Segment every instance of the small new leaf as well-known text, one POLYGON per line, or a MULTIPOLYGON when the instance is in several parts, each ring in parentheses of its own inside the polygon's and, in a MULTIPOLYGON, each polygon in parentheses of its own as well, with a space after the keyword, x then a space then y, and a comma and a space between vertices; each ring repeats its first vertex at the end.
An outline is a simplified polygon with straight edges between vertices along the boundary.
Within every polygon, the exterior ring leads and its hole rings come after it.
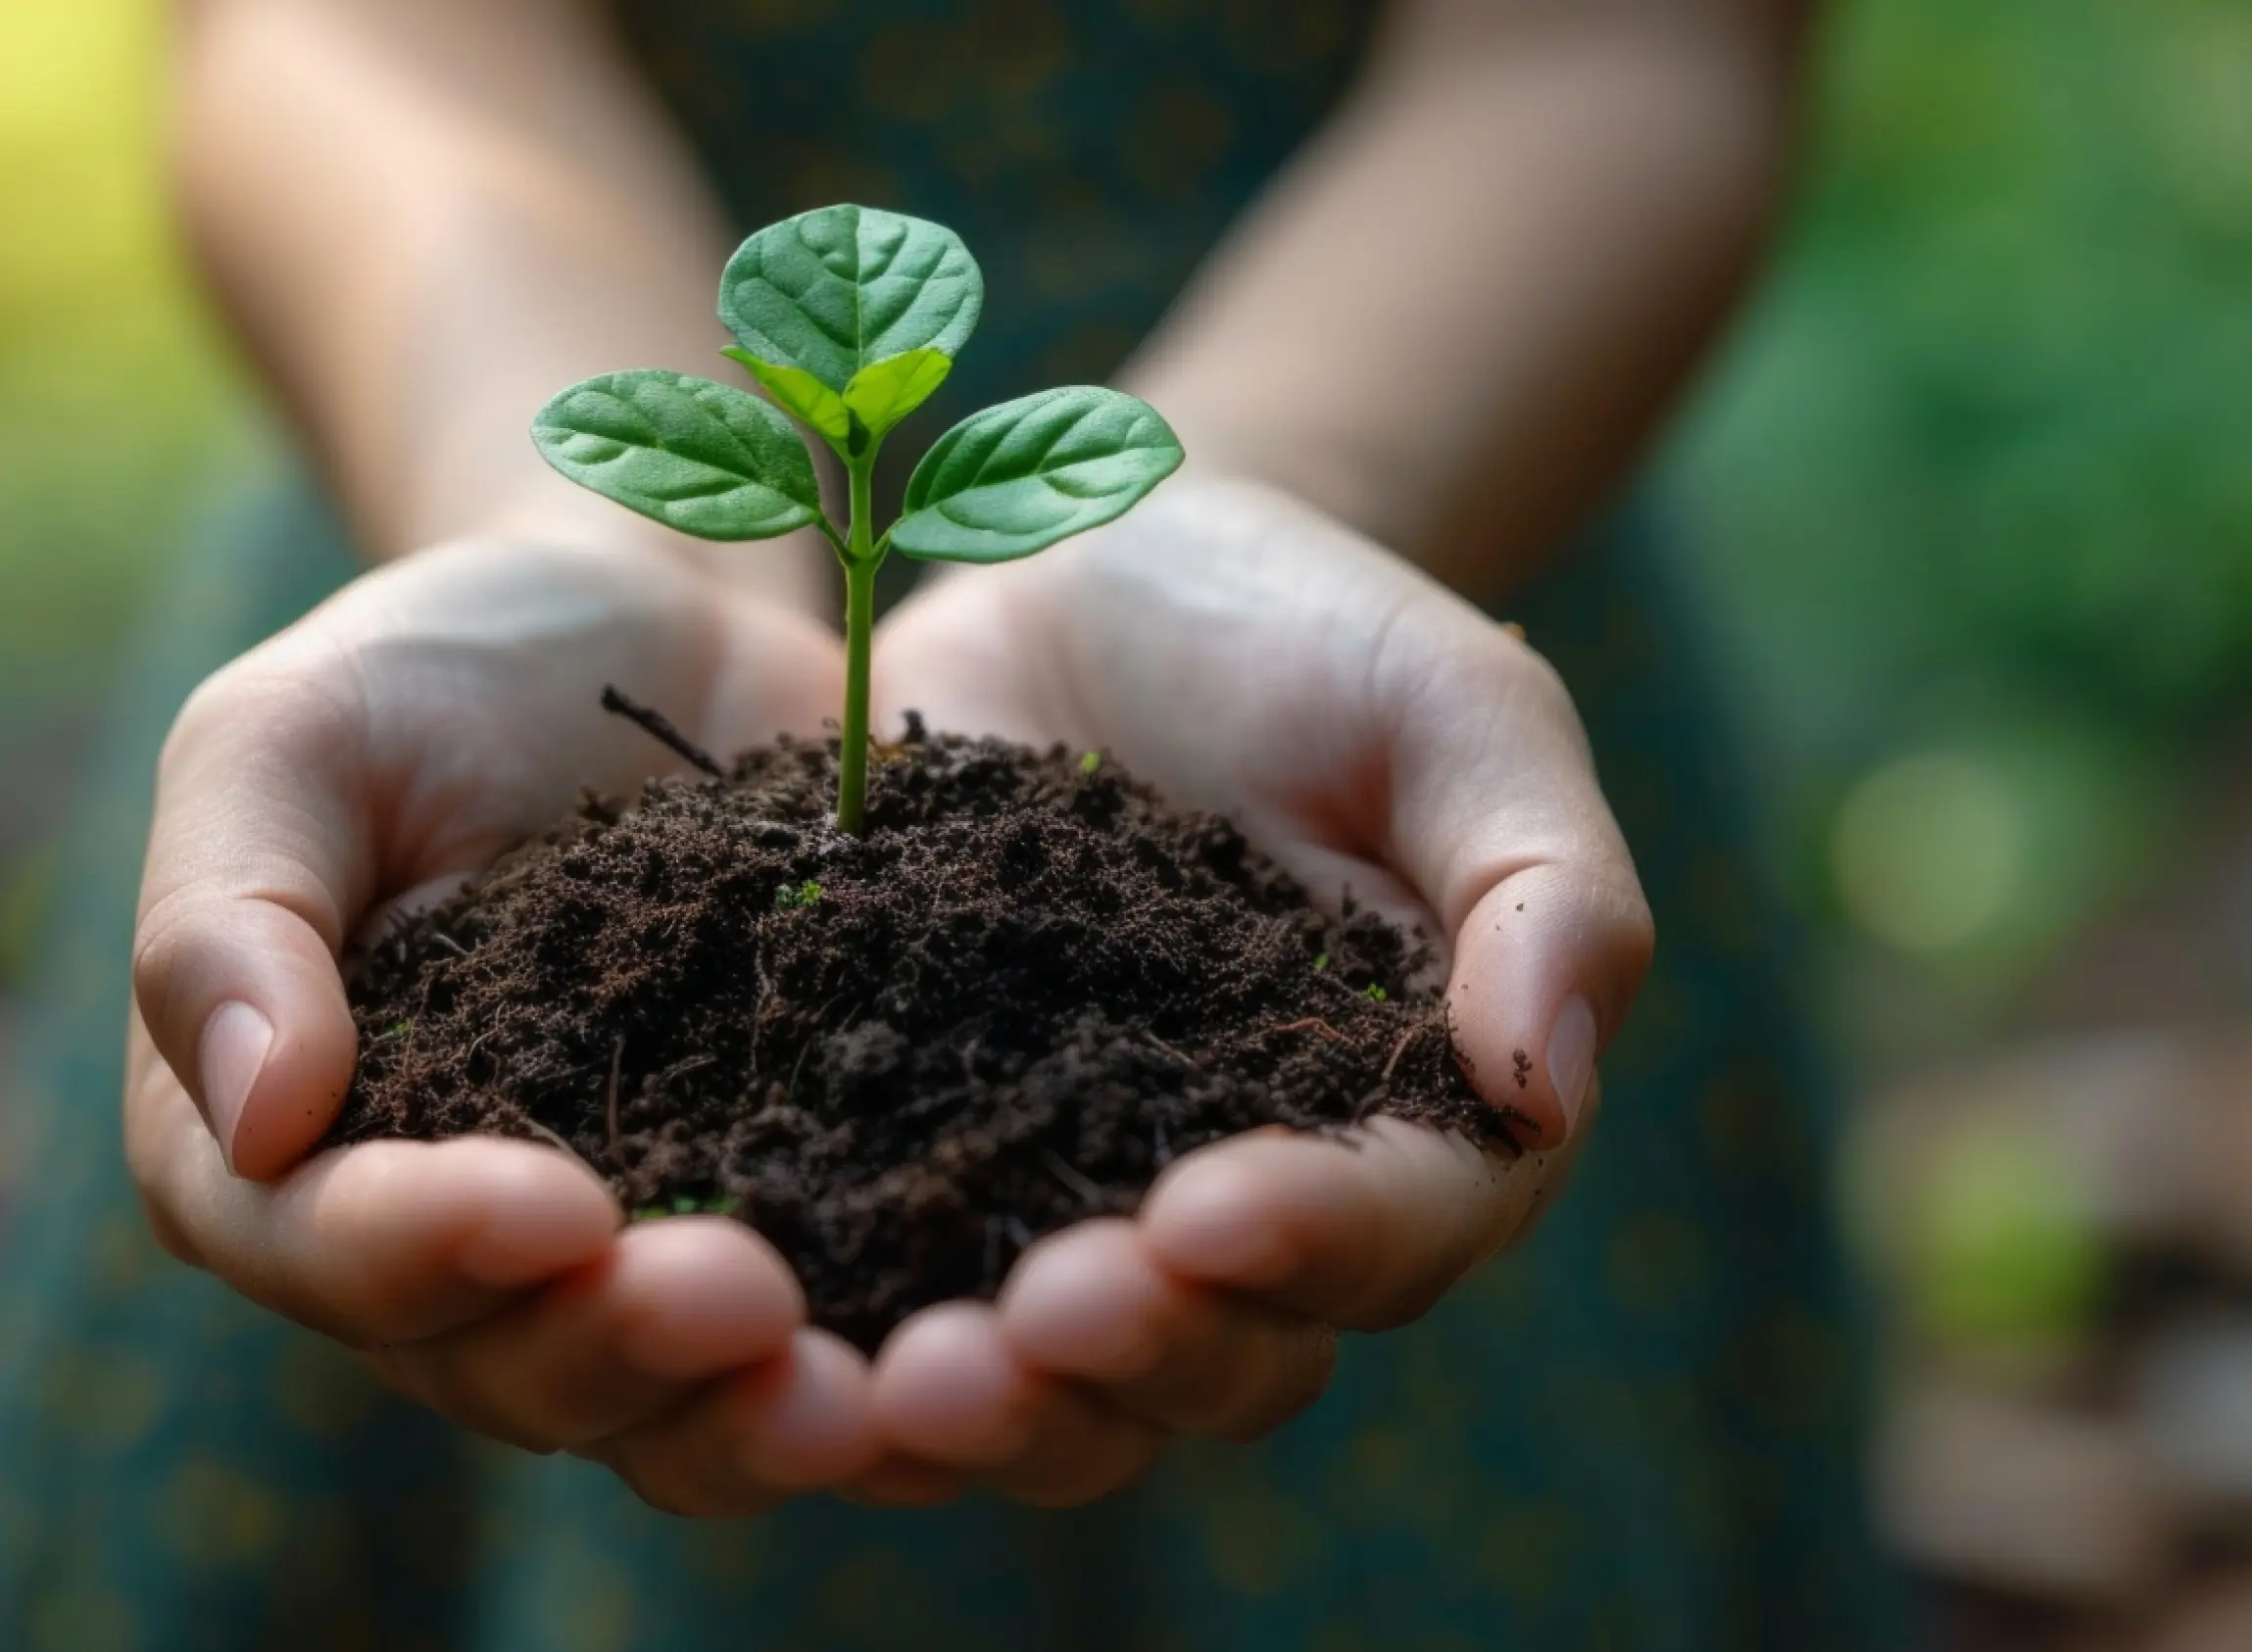
POLYGON ((1121 515, 1178 467, 1184 456, 1179 441, 1156 412, 1133 397, 1102 387, 1076 386, 1043 392, 976 413, 939 438, 909 479, 905 514, 890 532, 890 546, 917 559, 991 563, 1023 558, 1121 515))
POLYGON ((737 345, 722 348, 722 354, 738 362, 756 378, 776 404, 821 435, 840 455, 846 451, 851 417, 843 398, 804 370, 762 362, 737 345))
POLYGON ((735 541, 771 537, 807 525, 819 514, 819 492, 808 451, 782 412, 745 391, 660 369, 602 374, 563 391, 542 409, 532 424, 533 441, 549 463, 575 482, 677 530, 710 540, 735 541))
POLYGON ((983 274, 957 236, 940 224, 876 209, 843 205, 811 211, 757 232, 745 241, 727 265, 720 286, 718 315, 749 355, 764 363, 801 369, 840 395, 863 367, 925 347, 954 359, 976 326, 983 303, 983 274))
POLYGON ((676 1195, 667 1203, 657 1203, 636 1208, 629 1213, 629 1221, 639 1223, 665 1219, 669 1217, 695 1215, 734 1215, 743 1207, 740 1196, 712 1194, 702 1198, 689 1195, 676 1195))
POLYGON ((843 404, 864 423, 871 439, 880 440, 937 390, 952 370, 952 359, 936 350, 924 348, 875 363, 857 371, 843 393, 843 404))

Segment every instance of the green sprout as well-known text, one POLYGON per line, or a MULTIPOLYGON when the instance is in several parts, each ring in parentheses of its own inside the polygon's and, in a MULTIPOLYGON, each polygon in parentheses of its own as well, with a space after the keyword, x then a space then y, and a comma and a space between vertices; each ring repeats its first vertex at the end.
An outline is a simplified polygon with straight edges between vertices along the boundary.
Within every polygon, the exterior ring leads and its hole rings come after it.
POLYGON ((1386 1002, 1389 995, 1381 985, 1371 984, 1363 989, 1362 996, 1372 1002, 1386 1002))
POLYGON ((1166 421, 1139 399, 1096 385, 1050 389, 975 413, 936 440, 908 478, 903 515, 879 535, 871 518, 873 471, 884 438, 943 383, 983 310, 983 275, 961 240, 939 223, 847 204, 805 213, 751 235, 725 266, 717 313, 739 343, 726 349, 772 398, 671 371, 640 368, 596 376, 560 393, 535 417, 531 436, 545 460, 569 479, 674 529, 712 541, 756 540, 815 526, 827 539, 844 568, 847 663, 836 827, 857 835, 863 819, 868 740, 869 667, 876 570, 892 549, 918 559, 986 563, 1018 559, 1121 515, 1180 465, 1184 452, 1166 421), (845 466, 849 511, 842 530, 825 514, 809 452, 787 413, 820 436, 845 466))
POLYGON ((741 1209, 742 1201, 739 1196, 714 1194, 701 1199, 690 1195, 675 1195, 669 1202, 639 1207, 630 1212, 630 1220, 636 1223, 696 1214, 734 1215, 741 1209))
POLYGON ((807 908, 817 905, 822 896, 822 886, 815 880, 808 880, 798 885, 784 885, 776 889, 773 902, 778 909, 807 908))
POLYGON ((1078 763, 1079 772, 1083 775, 1091 776, 1099 770, 1102 760, 1100 751, 1090 750, 1082 753, 1078 763))
POLYGON ((1330 961, 1330 954, 1324 951, 1316 955, 1311 968, 1317 973, 1326 970, 1330 961))

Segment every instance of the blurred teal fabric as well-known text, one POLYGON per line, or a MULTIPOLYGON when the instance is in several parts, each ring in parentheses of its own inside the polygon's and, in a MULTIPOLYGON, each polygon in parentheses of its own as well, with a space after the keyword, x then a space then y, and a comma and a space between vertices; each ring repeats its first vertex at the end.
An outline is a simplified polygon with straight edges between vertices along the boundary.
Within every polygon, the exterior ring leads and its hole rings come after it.
MULTIPOLYGON (((116 1117, 134 880, 156 747, 193 682, 350 576, 347 548, 308 486, 272 477, 196 537, 123 687, 44 967, 25 1085, 33 1172, 0 1263, 0 1645, 64 1649, 426 1648, 448 1652, 607 1652, 696 1647, 1219 1649, 1540 1647, 1695 1652, 1890 1645, 1887 1581, 1864 1525, 1857 1475, 1858 1329, 1822 1198, 1829 1113, 1786 996, 1774 917, 1745 866, 1741 795, 1652 525, 1625 512, 1561 573, 1509 607, 1573 686, 1660 920, 1659 964, 1606 1073, 1602 1137, 1539 1235, 1407 1332, 1348 1341, 1333 1392, 1262 1446, 1185 1449, 1144 1488, 1078 1515, 1036 1515, 985 1497, 937 1514, 879 1514, 817 1501, 752 1525, 694 1527, 647 1512, 601 1470, 489 1449, 386 1396, 344 1355, 164 1259, 146 1237, 121 1163, 116 1117)), ((637 50, 749 224, 839 197, 894 206, 955 222, 987 267, 989 316, 926 431, 972 404, 1114 367, 1228 222, 1340 96, 1366 27, 1365 8, 1321 0, 659 1, 626 15, 637 50)))

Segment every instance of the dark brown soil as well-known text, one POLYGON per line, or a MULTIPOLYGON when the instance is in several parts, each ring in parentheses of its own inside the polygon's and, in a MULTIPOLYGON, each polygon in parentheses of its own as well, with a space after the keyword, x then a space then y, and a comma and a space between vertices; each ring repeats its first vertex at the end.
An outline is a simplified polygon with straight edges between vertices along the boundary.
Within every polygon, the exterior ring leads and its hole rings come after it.
POLYGON ((598 799, 442 905, 411 918, 355 962, 353 996, 363 1054, 334 1141, 487 1132, 555 1139, 595 1166, 633 1210, 728 1209, 768 1237, 798 1272, 816 1321, 870 1348, 910 1310, 951 1296, 994 1294, 1013 1258, 1035 1239, 1090 1214, 1130 1211, 1172 1156, 1264 1123, 1322 1130, 1383 1109, 1506 1146, 1511 1119, 1479 1100, 1456 1061, 1436 993, 1410 984, 1426 957, 1411 940, 1370 913, 1326 914, 1221 817, 1173 809, 1103 758, 915 732, 873 767, 866 831, 852 839, 831 829, 835 745, 785 744, 745 753, 725 780, 656 780, 633 802, 598 799))

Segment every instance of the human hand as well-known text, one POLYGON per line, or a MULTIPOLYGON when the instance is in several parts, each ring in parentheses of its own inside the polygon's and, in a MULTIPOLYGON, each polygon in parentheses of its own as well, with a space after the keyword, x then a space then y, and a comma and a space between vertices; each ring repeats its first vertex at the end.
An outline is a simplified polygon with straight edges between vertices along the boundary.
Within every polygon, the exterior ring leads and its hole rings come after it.
POLYGON ((583 784, 624 790, 661 766, 664 753, 640 732, 596 710, 601 687, 613 681, 667 708, 705 745, 727 751, 787 729, 811 732, 839 701, 842 663, 836 640, 808 618, 717 585, 663 555, 467 542, 423 553, 370 575, 204 684, 178 716, 162 763, 137 936, 125 1113, 127 1156, 164 1245, 266 1305, 356 1346, 391 1384, 468 1427, 536 1449, 570 1448, 610 1463, 653 1502, 706 1512, 748 1512, 797 1489, 850 1479, 875 1460, 863 1358, 806 1324, 800 1290, 777 1254, 740 1223, 692 1217, 631 1228, 588 1166, 547 1147, 491 1139, 373 1142, 302 1160, 331 1123, 352 1075, 357 1042, 336 961, 346 936, 385 903, 469 874, 567 811, 583 784))
POLYGON ((908 1495, 926 1499, 972 1479, 1041 1503, 1081 1502, 1134 1479, 1174 1433, 1252 1437, 1317 1396, 1334 1362, 1335 1329, 1381 1330, 1418 1317, 1465 1273, 1523 1232, 1561 1180, 1595 1112, 1594 1058, 1626 1012, 1651 952, 1651 922, 1567 696, 1549 668, 1506 630, 1335 522, 1268 489, 1181 479, 1119 523, 1032 560, 943 579, 886 623, 875 647, 878 714, 920 710, 934 727, 1103 749, 1175 801, 1221 810, 1318 894, 1351 894, 1444 940, 1454 1033, 1483 1092, 1535 1121, 1534 1149, 1513 1160, 1395 1120, 1375 1120, 1354 1146, 1285 1133, 1253 1133, 1185 1156, 1160 1178, 1137 1218, 1085 1223, 1033 1246, 995 1304, 942 1304, 901 1326, 874 1367, 875 1418, 908 1495))

